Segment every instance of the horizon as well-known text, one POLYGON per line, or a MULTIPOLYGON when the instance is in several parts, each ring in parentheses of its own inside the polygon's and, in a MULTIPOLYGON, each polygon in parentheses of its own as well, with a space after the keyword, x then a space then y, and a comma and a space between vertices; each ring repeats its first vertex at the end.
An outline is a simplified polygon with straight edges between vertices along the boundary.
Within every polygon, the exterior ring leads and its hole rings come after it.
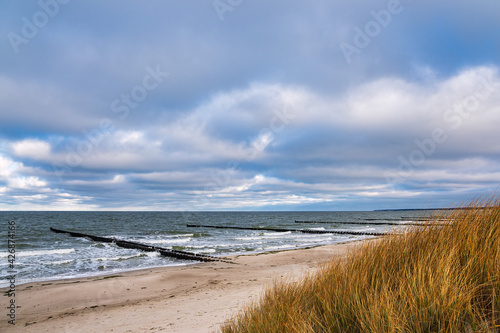
POLYGON ((171 211, 163 210, 91 210, 2 210, 1 212, 8 212, 12 213, 19 212, 48 212, 46 213, 55 212, 90 212, 103 213, 126 212, 153 213, 227 213, 247 213, 251 212, 260 213, 291 213, 296 212, 305 213, 309 212, 314 213, 357 212, 381 212, 388 211, 386 212, 405 211, 441 211, 461 209, 469 209, 466 207, 458 207, 442 208, 405 208, 389 209, 391 208, 384 209, 362 210, 214 210, 194 211, 176 210, 178 211, 170 210, 171 211))
POLYGON ((448 207, 497 193, 500 182, 500 71, 499 2, 442 1, 436 4, 407 0, 305 3, 301 1, 225 1, 194 2, 158 1, 141 2, 42 0, 34 2, 8 2, 0 13, 0 183, 0 211, 86 211, 231 212, 424 210, 426 206, 448 207))

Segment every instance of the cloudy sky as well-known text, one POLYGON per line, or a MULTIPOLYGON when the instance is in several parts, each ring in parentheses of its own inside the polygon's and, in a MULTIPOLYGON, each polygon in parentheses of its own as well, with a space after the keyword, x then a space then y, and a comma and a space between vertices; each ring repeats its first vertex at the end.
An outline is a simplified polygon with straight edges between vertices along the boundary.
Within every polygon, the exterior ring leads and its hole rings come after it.
POLYGON ((280 0, 88 1, 42 0, 38 1, 2 1, 0 15, 0 210, 369 210, 374 209, 447 207, 480 195, 498 192, 500 177, 500 2, 493 0, 471 1, 459 0, 425 1, 322 0, 316 1, 280 0))

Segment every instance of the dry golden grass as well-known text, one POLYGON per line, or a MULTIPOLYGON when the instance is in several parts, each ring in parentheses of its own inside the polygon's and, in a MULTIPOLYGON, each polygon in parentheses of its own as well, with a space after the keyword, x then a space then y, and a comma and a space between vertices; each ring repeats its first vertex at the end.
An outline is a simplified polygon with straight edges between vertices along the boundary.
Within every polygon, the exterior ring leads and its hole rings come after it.
POLYGON ((391 332, 500 332, 500 199, 485 201, 477 200, 464 209, 447 211, 440 218, 452 219, 449 226, 439 226, 430 222, 424 226, 409 228, 404 234, 394 234, 373 242, 367 242, 363 246, 342 259, 335 260, 321 268, 316 274, 307 277, 298 283, 283 282, 277 283, 266 291, 260 302, 252 305, 222 327, 222 332, 391 332))

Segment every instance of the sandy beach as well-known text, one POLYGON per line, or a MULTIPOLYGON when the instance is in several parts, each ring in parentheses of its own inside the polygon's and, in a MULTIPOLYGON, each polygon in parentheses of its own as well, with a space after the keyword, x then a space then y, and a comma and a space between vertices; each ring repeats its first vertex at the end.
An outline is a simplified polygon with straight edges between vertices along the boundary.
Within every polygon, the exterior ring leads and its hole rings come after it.
MULTIPOLYGON (((24 284, 17 287, 16 296, 16 326, 10 325, 4 317, 0 324, 0 331, 5 332, 188 332, 217 332, 220 324, 235 314, 244 306, 258 300, 263 290, 275 280, 284 279, 297 279, 316 269, 336 256, 340 256, 362 242, 350 242, 305 249, 300 249, 270 253, 253 254, 230 257, 232 263, 222 262, 201 263, 184 266, 159 268, 134 271, 112 275, 24 284)), ((7 288, 2 288, 4 296, 7 288)))

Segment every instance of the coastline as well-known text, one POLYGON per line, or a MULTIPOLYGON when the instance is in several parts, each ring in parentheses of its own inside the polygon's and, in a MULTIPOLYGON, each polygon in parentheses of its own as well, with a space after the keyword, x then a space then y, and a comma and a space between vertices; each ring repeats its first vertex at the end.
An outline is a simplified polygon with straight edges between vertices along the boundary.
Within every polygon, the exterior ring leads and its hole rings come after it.
MULTIPOLYGON (((276 280, 283 279, 294 280, 299 279, 335 257, 344 255, 351 249, 369 240, 359 240, 307 248, 231 256, 233 263, 215 262, 137 270, 109 275, 30 283, 19 285, 16 292, 16 303, 19 307, 16 316, 16 325, 10 325, 5 318, 0 323, 0 330, 10 332, 174 332, 215 332, 220 324, 235 314, 244 306, 258 300, 262 292, 276 280)), ((4 296, 8 288, 0 288, 4 296)))

